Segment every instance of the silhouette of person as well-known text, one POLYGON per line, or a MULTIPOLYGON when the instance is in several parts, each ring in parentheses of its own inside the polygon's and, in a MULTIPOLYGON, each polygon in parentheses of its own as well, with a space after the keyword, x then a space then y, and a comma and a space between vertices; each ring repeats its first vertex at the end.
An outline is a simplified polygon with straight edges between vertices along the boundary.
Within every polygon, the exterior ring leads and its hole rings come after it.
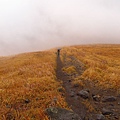
POLYGON ((60 47, 57 51, 57 55, 59 56, 60 54, 60 49, 61 51, 60 47))

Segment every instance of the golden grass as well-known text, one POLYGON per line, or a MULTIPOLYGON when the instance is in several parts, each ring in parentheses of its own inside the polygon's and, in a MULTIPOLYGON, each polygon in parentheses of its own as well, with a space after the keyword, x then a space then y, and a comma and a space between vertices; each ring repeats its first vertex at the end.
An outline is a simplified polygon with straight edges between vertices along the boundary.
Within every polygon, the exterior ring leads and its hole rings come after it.
POLYGON ((70 75, 76 73, 77 73, 76 70, 75 66, 71 66, 67 67, 63 67, 62 71, 63 71, 68 74, 70 75))
POLYGON ((56 57, 55 52, 56 51, 52 50, 51 51, 43 52, 30 53, 22 54, 15 56, 0 58, 0 120, 12 119, 19 120, 48 120, 47 116, 45 115, 44 111, 47 107, 54 106, 59 106, 65 108, 67 108, 67 106, 64 99, 57 90, 60 86, 60 83, 56 81, 56 75, 55 71, 56 65, 56 57), (55 101, 56 98, 56 103, 55 101))
POLYGON ((85 64, 86 69, 82 75, 81 77, 85 79, 94 81, 96 84, 102 87, 110 89, 109 88, 117 89, 117 91, 120 87, 120 45, 85 45, 83 46, 78 46, 66 47, 62 49, 62 55, 64 60, 64 56, 73 56, 75 57, 85 64))
MULTIPOLYGON (((19 120, 48 120, 48 119, 44 112, 45 109, 51 106, 59 106, 64 108, 68 108, 64 98, 61 95, 58 89, 62 87, 56 79, 56 57, 55 50, 49 50, 51 51, 39 52, 29 53, 8 57, 1 57, 0 60, 0 120, 12 119, 19 120)), ((78 81, 81 86, 85 86, 81 81, 86 79, 94 81, 97 85, 107 89, 112 88, 120 91, 120 45, 90 45, 86 46, 80 46, 64 47, 61 51, 61 57, 64 62, 65 56, 73 56, 85 64, 85 70, 82 75, 75 79, 74 84, 78 81)), ((72 73, 77 72, 73 65, 68 68, 62 68, 68 73, 72 73)), ((88 108, 92 111, 93 109, 88 103, 88 108)))

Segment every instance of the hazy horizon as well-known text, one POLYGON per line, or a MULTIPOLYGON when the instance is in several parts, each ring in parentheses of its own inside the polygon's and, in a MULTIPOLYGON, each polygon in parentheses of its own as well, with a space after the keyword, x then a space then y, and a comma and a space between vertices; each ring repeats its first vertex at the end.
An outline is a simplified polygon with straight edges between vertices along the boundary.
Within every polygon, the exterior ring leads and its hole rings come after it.
POLYGON ((88 44, 120 44, 120 1, 118 0, 80 0, 43 0, 45 1, 39 0, 0 0, 0 52, 0 56, 15 54, 34 51, 44 50, 56 47, 69 45, 88 44))

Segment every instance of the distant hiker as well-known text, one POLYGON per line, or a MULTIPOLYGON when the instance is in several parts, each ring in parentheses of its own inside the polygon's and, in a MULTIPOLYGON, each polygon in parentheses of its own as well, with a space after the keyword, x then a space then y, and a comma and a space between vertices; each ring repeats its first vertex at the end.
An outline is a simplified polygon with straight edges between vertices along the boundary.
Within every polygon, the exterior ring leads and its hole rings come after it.
POLYGON ((57 55, 59 56, 60 54, 60 49, 61 51, 60 47, 57 51, 57 55))

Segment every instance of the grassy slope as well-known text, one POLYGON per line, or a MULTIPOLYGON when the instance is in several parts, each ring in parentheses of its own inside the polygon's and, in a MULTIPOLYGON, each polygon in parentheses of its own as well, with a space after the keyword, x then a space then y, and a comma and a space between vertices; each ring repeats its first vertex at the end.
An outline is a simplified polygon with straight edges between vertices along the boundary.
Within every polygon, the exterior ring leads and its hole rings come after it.
POLYGON ((55 72, 56 62, 56 56, 54 51, 50 51, 46 52, 38 52, 34 53, 22 54, 16 56, 10 57, 0 58, 0 120, 9 119, 14 117, 19 120, 37 120, 41 119, 46 120, 48 119, 43 112, 47 107, 56 105, 57 106, 66 107, 66 102, 65 104, 64 100, 57 91, 57 89, 60 85, 59 84, 56 80, 55 72), (57 99, 58 103, 54 103, 54 99, 57 99), (25 103, 29 101, 29 104, 25 103))
MULTIPOLYGON (((64 98, 62 97, 61 96, 57 90, 60 86, 60 83, 56 81, 56 75, 55 71, 56 65, 56 57, 55 50, 50 50, 52 51, 41 52, 22 54, 15 56, 10 57, 0 58, 0 120, 3 120, 7 118, 12 118, 14 117, 19 120, 38 120, 36 119, 46 120, 48 119, 44 113, 45 108, 49 107, 50 106, 59 106, 67 108, 67 104, 65 102, 64 98), (57 99, 57 103, 53 101, 57 99)), ((80 78, 81 79, 88 79, 94 81, 96 84, 105 88, 113 88, 118 90, 119 92, 120 84, 120 45, 95 45, 97 46, 92 45, 94 46, 80 46, 66 47, 61 50, 62 58, 64 58, 64 55, 68 56, 70 55, 74 56, 81 61, 86 65, 86 69, 80 78)))
POLYGON ((63 48, 63 57, 66 53, 66 56, 74 56, 85 64, 86 68, 86 69, 80 78, 82 79, 86 79, 94 81, 96 84, 97 85, 107 89, 111 88, 116 89, 118 90, 120 87, 120 45, 91 45, 87 46, 76 46, 63 48))

